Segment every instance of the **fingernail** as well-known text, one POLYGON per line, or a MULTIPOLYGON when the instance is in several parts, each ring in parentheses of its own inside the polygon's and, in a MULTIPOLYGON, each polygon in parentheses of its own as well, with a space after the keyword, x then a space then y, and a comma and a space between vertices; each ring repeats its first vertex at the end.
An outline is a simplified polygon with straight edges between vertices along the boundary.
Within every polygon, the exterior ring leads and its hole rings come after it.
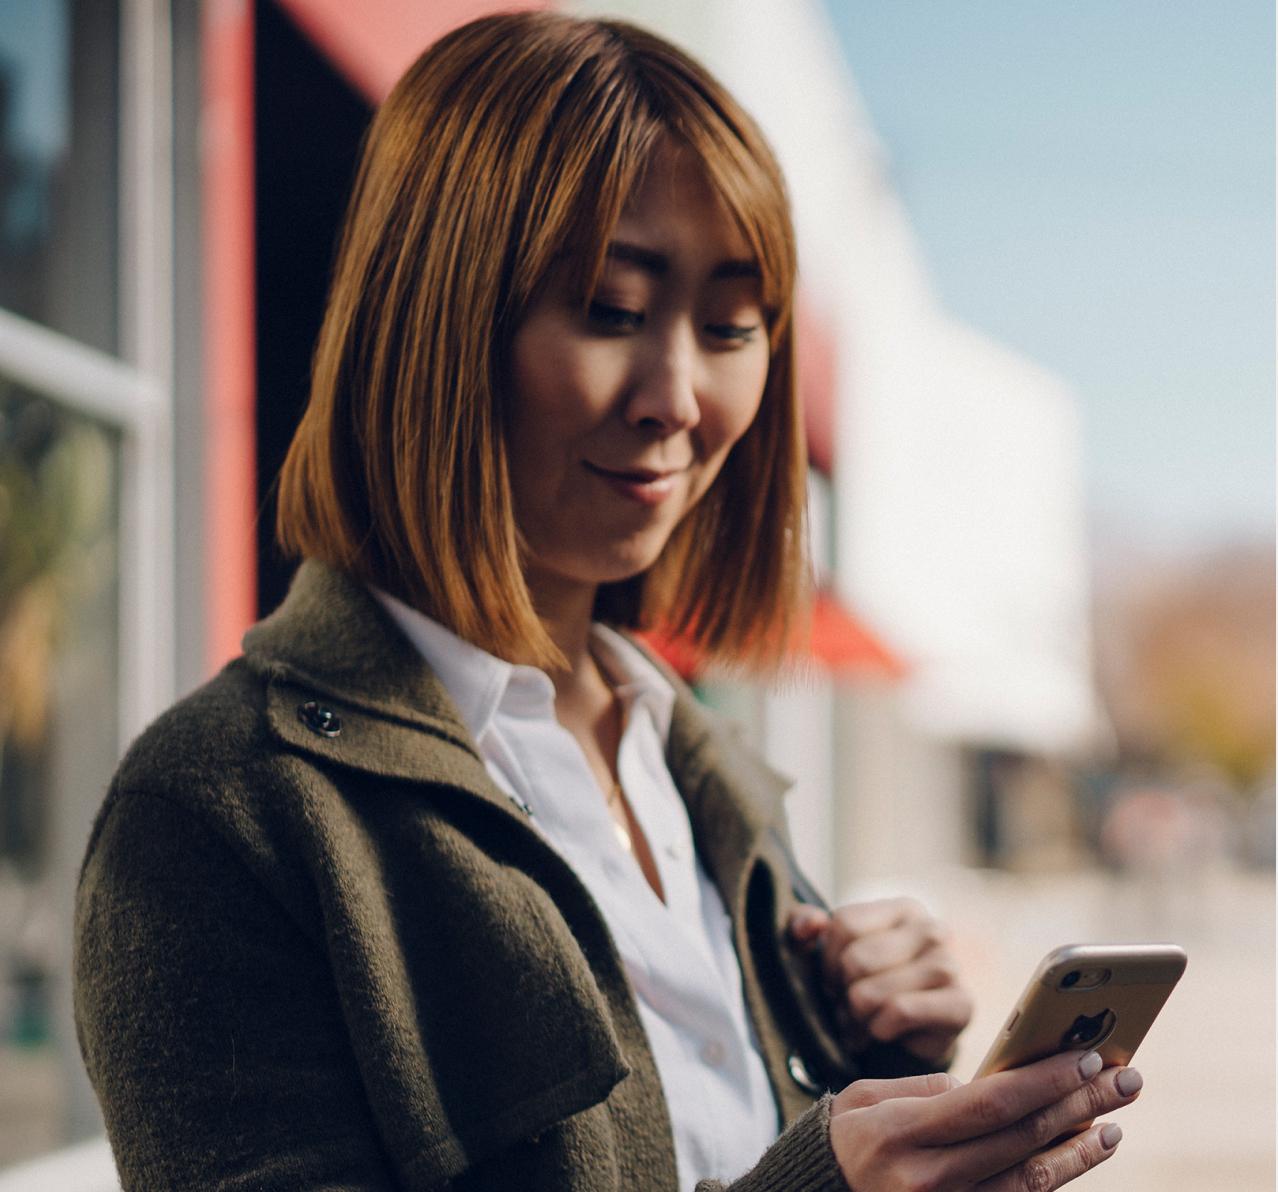
POLYGON ((1102 1127, 1099 1134, 1099 1138, 1102 1145, 1106 1150, 1111 1150, 1117 1146, 1123 1135, 1123 1131, 1119 1125, 1111 1123, 1102 1127))
POLYGON ((1115 1081, 1117 1089, 1123 1096, 1128 1097, 1135 1095, 1143 1086, 1143 1078, 1138 1070, 1131 1068, 1124 1068, 1116 1077, 1115 1081))
POLYGON ((1079 1061, 1078 1066, 1079 1073, 1084 1080, 1090 1080, 1102 1069, 1103 1062, 1098 1052, 1089 1050, 1079 1061))

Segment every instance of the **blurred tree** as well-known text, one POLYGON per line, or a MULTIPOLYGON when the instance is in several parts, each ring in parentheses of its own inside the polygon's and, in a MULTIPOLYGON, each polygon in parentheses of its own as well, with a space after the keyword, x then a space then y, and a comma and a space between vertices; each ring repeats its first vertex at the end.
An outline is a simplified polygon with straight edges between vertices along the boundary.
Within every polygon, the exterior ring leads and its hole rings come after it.
POLYGON ((1275 591, 1273 550, 1269 546, 1221 550, 1190 563, 1145 569, 1105 595, 1098 611, 1099 674, 1125 759, 1182 770, 1211 766, 1243 793, 1253 789, 1273 772, 1275 739, 1275 591))
POLYGON ((110 525, 111 460, 103 432, 88 422, 62 410, 49 400, 0 383, 0 855, 14 855, 26 869, 38 869, 43 801, 38 798, 54 697, 54 666, 59 640, 69 627, 76 596, 99 581, 95 545, 110 525))

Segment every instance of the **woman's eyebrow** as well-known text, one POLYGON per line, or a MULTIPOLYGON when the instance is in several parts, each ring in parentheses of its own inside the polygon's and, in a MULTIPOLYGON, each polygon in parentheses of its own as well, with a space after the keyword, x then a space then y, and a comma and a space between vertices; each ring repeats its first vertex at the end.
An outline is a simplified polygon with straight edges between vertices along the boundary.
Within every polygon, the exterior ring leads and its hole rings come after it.
MULTIPOLYGON (((669 270, 669 257, 663 253, 624 241, 613 241, 607 246, 606 255, 609 259, 630 263, 657 278, 664 277, 669 270)), ((710 272, 710 280, 739 278, 761 278, 761 271, 756 261, 746 258, 734 258, 718 262, 710 272)))

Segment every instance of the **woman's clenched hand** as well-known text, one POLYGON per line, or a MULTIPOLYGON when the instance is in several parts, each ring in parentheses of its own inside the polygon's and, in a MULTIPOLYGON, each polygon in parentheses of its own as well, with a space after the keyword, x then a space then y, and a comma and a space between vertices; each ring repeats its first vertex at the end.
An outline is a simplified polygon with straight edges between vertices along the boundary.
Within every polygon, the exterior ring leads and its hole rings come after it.
POLYGON ((920 1059, 940 1065, 951 1057, 956 1039, 971 1018, 972 1002, 958 978, 957 967, 947 943, 947 933, 920 903, 907 897, 846 905, 830 913, 808 904, 796 909, 788 925, 797 947, 820 950, 824 982, 834 1001, 835 1013, 850 1049, 857 1050, 870 1040, 899 1043, 920 1059))

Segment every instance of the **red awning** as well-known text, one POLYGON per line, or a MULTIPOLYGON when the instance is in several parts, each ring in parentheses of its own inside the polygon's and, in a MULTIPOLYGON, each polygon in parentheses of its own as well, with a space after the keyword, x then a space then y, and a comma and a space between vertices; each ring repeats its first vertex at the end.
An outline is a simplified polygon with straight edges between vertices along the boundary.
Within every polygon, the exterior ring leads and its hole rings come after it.
MULTIPOLYGON (((884 678, 894 680, 903 677, 907 670, 906 664, 849 612, 833 594, 822 592, 815 597, 812 611, 811 630, 807 640, 795 642, 792 652, 796 656, 810 658, 823 670, 837 678, 884 678)), ((687 680, 694 680, 703 668, 704 658, 685 638, 671 638, 655 632, 642 635, 644 641, 687 680)))
POLYGON ((848 611, 833 594, 822 592, 816 598, 813 610, 811 636, 807 652, 828 670, 838 675, 876 676, 897 679, 907 672, 906 664, 848 611))
POLYGON ((396 81, 425 48, 447 32, 471 20, 490 13, 549 7, 544 0, 357 0, 277 0, 301 30, 367 100, 376 105, 384 99, 396 81))

